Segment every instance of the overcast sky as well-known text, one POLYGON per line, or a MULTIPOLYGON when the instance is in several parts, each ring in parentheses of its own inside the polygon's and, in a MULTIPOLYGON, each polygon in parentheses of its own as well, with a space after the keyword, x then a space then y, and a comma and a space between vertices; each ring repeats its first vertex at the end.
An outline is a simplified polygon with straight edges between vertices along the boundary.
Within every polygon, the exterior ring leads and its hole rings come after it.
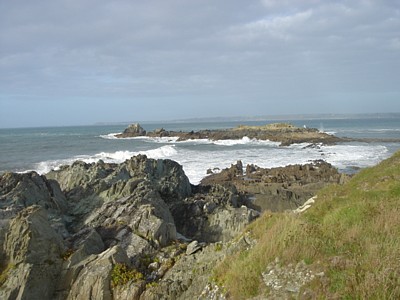
POLYGON ((400 1, 369 0, 330 1, 308 0, 261 0, 255 1, 223 0, 46 0, 0 0, 0 127, 64 125, 143 120, 165 120, 198 117, 319 113, 351 113, 400 112, 400 1))

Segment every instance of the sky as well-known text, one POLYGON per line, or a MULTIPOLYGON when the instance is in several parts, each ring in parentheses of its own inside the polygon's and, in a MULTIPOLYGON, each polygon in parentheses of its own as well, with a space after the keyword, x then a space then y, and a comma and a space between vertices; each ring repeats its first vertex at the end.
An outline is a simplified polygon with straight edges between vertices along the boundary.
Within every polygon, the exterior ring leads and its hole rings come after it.
POLYGON ((340 0, 259 0, 255 1, 231 0, 35 0, 0 0, 0 128, 15 127, 80 125, 101 122, 147 121, 171 120, 198 117, 220 117, 295 114, 400 112, 400 1, 340 0))

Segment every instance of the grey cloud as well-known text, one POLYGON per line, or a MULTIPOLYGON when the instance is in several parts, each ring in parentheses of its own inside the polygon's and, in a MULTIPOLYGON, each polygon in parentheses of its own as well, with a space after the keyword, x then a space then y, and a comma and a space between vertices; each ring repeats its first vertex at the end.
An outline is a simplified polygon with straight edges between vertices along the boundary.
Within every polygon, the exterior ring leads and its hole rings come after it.
MULTIPOLYGON (((400 55, 400 4, 395 1, 319 1, 315 0, 283 1, 266 0, 258 1, 185 1, 181 0, 119 1, 92 0, 70 1, 0 1, 0 105, 9 101, 38 101, 95 101, 135 106, 142 101, 160 102, 169 101, 175 113, 164 118, 185 117, 200 98, 205 105, 213 105, 219 100, 221 107, 233 102, 241 105, 246 114, 255 114, 274 102, 274 113, 291 113, 291 106, 302 100, 304 113, 320 107, 322 112, 333 107, 323 102, 336 101, 339 105, 334 108, 345 113, 347 106, 339 106, 350 99, 353 108, 378 110, 382 101, 392 110, 398 108, 396 100, 400 95, 399 81, 400 55), (372 104, 361 105, 367 101, 372 104)), ((149 117, 146 105, 137 113, 149 117)), ((222 115, 229 112, 214 110, 213 114, 222 115)))

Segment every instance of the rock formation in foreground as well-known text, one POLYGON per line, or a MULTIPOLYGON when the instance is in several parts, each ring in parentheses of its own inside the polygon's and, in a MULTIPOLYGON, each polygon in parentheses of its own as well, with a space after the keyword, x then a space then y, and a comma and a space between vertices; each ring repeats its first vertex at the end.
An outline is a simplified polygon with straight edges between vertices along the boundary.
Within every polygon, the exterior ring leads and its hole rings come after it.
MULTIPOLYGON (((304 165, 290 165, 285 167, 267 168, 263 168, 253 165, 247 165, 245 171, 241 161, 218 173, 212 174, 204 178, 201 182, 202 185, 209 185, 213 184, 226 185, 233 185, 248 201, 247 206, 252 207, 259 211, 263 211, 267 210, 274 211, 293 210, 304 204, 304 202, 314 196, 316 192, 328 184, 344 184, 350 177, 344 173, 340 173, 332 165, 322 160, 318 160, 304 165)), ((209 170, 210 174, 213 171, 209 170)))
POLYGON ((192 186, 179 164, 170 160, 154 160, 140 154, 120 164, 99 162, 88 164, 79 161, 42 176, 34 172, 24 174, 6 173, 0 176, 0 299, 180 299, 209 298, 212 291, 210 284, 210 273, 217 262, 234 249, 245 249, 252 244, 251 239, 244 237, 234 240, 247 224, 259 216, 259 210, 268 208, 271 203, 287 202, 291 205, 272 205, 272 209, 283 209, 301 205, 319 187, 319 183, 336 182, 341 180, 339 174, 329 165, 320 162, 310 165, 268 170, 249 165, 244 175, 241 163, 205 179, 200 186, 192 186), (307 187, 307 192, 300 193, 301 187, 307 187), (251 201, 251 197, 262 197, 257 201, 251 201))
POLYGON ((340 138, 326 133, 321 132, 317 129, 311 128, 299 128, 287 123, 277 123, 260 126, 247 126, 241 125, 235 128, 214 130, 201 130, 196 132, 170 131, 164 130, 163 128, 155 130, 151 132, 146 132, 139 124, 135 123, 126 128, 123 133, 115 135, 118 138, 124 138, 145 136, 150 137, 178 137, 180 141, 194 139, 226 140, 230 139, 234 140, 246 137, 251 139, 268 140, 276 142, 280 142, 282 146, 289 145, 295 143, 314 143, 333 144, 344 140, 340 138))

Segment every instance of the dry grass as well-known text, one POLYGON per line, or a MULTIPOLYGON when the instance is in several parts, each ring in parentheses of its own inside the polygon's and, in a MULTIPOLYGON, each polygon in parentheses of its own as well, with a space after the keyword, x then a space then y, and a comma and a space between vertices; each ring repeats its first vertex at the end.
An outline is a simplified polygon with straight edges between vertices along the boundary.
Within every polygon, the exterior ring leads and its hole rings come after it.
POLYGON ((382 299, 400 299, 400 152, 375 167, 364 170, 344 186, 331 186, 320 192, 317 204, 302 215, 266 213, 247 228, 258 241, 257 245, 249 251, 237 253, 232 257, 227 258, 215 271, 215 276, 225 287, 232 299, 245 299, 258 295, 262 287, 261 274, 269 263, 278 256, 284 264, 295 264, 302 260, 309 264, 310 268, 316 267, 323 268, 327 277, 325 281, 314 282, 309 286, 319 298, 382 299))
POLYGON ((268 124, 259 126, 239 125, 238 127, 234 128, 234 130, 259 130, 274 131, 274 130, 278 131, 284 129, 294 129, 298 128, 292 125, 293 124, 285 123, 270 123, 272 124, 268 124))

